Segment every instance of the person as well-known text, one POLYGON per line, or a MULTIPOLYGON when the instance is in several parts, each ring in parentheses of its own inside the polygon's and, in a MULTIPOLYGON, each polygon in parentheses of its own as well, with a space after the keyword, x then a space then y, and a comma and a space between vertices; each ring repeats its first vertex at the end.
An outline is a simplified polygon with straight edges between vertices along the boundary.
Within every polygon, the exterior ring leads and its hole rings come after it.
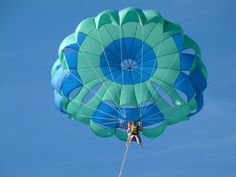
POLYGON ((128 122, 127 133, 128 133, 128 137, 126 145, 127 146, 133 141, 137 142, 140 146, 141 148, 143 147, 140 135, 139 134, 141 130, 142 132, 142 130, 141 126, 136 123, 132 121, 133 122, 128 122))

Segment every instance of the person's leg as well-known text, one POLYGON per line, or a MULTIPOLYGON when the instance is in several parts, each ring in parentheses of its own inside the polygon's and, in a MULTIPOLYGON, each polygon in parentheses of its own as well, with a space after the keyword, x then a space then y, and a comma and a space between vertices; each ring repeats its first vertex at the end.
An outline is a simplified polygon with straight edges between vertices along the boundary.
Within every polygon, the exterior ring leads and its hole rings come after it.
POLYGON ((129 135, 126 146, 131 143, 131 142, 134 137, 134 135, 130 134, 129 135))
POLYGON ((141 139, 139 135, 137 135, 135 136, 137 143, 141 146, 139 147, 143 147, 142 144, 141 139))
POLYGON ((130 145, 131 140, 131 136, 133 135, 129 134, 128 135, 126 146, 128 146, 129 143, 130 145))
POLYGON ((140 145, 140 141, 139 140, 138 135, 135 135, 136 142, 140 145))
POLYGON ((132 135, 131 133, 130 143, 133 141, 134 137, 133 133, 132 135))

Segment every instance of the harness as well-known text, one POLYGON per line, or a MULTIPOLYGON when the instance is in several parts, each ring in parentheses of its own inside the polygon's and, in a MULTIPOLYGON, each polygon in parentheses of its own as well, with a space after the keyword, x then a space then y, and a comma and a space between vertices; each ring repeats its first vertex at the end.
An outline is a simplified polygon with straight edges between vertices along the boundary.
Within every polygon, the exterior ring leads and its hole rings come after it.
POLYGON ((136 125, 130 125, 132 126, 128 128, 128 133, 134 134, 137 135, 138 133, 138 126, 136 125))

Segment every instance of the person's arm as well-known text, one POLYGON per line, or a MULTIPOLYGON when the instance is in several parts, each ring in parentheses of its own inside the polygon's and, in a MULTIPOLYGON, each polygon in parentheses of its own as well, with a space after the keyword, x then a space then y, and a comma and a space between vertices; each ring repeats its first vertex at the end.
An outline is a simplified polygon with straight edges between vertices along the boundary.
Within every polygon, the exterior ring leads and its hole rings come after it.
POLYGON ((138 126, 139 131, 142 131, 143 130, 141 126, 138 126))

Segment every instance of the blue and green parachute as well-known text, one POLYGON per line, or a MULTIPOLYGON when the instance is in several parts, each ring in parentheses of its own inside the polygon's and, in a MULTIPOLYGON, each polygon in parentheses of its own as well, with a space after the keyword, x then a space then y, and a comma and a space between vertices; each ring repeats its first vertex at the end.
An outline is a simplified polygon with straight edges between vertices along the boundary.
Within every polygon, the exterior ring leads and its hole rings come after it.
POLYGON ((141 122, 143 128, 142 135, 151 138, 159 136, 165 129, 169 125, 182 121, 199 112, 203 106, 203 92, 206 87, 207 70, 202 62, 200 50, 198 46, 192 39, 185 35, 181 27, 177 24, 165 19, 157 12, 153 10, 142 10, 135 8, 128 8, 118 11, 107 10, 102 12, 94 18, 88 18, 82 21, 78 26, 75 32, 64 39, 59 48, 58 58, 52 68, 51 74, 54 91, 55 104, 58 109, 73 118, 89 125, 95 134, 102 137, 109 137, 113 135, 122 140, 127 140, 127 134, 122 127, 126 126, 128 121, 141 122))

